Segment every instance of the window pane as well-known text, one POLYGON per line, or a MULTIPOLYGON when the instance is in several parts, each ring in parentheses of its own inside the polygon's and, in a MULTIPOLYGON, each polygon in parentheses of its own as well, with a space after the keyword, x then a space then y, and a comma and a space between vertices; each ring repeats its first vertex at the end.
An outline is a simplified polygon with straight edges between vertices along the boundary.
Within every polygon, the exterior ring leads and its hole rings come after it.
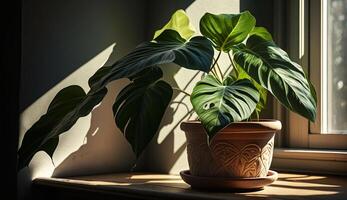
POLYGON ((328 8, 327 17, 328 15, 327 24, 328 28, 327 32, 328 40, 327 70, 328 90, 327 92, 328 96, 327 100, 328 116, 328 132, 335 133, 347 133, 347 0, 328 0, 328 8))

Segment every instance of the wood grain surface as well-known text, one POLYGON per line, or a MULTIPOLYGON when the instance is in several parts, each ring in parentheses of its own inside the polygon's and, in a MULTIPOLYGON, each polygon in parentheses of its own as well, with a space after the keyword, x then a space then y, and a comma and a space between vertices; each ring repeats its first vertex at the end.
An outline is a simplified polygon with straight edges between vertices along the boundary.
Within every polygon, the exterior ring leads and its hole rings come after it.
POLYGON ((102 199, 218 199, 222 200, 231 199, 275 199, 279 200, 298 199, 306 200, 315 199, 324 199, 343 200, 347 199, 347 177, 341 176, 328 176, 300 174, 279 173, 279 179, 262 190, 249 192, 219 191, 203 191, 191 189, 190 186, 183 182, 179 175, 156 174, 146 173, 132 173, 130 174, 111 174, 90 176, 63 178, 38 178, 34 180, 34 187, 37 195, 49 194, 50 199, 64 199, 73 197, 75 199, 99 199, 102 195, 102 199))

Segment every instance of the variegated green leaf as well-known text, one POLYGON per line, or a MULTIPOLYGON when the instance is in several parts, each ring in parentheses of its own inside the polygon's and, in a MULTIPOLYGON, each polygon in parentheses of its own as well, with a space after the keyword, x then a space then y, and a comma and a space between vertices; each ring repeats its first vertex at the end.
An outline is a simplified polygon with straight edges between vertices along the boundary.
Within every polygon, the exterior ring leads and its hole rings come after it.
POLYGON ((193 107, 206 130, 208 134, 210 141, 217 132, 232 122, 236 122, 244 120, 250 117, 250 116, 254 110, 259 99, 259 93, 249 79, 234 80, 230 76, 222 83, 212 75, 206 75, 204 79, 198 82, 194 88, 191 96, 191 100, 193 107))

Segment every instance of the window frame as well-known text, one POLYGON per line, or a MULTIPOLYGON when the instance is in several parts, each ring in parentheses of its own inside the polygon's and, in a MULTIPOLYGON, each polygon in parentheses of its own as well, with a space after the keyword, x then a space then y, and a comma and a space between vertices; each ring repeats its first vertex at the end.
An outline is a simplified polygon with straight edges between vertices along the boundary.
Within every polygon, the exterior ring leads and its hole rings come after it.
POLYGON ((347 135, 331 133, 326 132, 327 128, 324 124, 327 124, 327 115, 323 115, 322 113, 327 112, 327 107, 322 103, 326 101, 321 98, 323 97, 327 98, 326 89, 322 88, 328 84, 325 76, 322 75, 325 73, 326 54, 322 50, 326 51, 326 34, 321 34, 328 29, 326 29, 327 24, 325 19, 327 15, 326 11, 323 9, 327 4, 327 0, 319 0, 319 2, 310 0, 291 0, 289 3, 288 18, 290 19, 288 25, 288 36, 287 40, 288 48, 288 52, 293 60, 299 63, 309 75, 311 81, 316 89, 318 102, 317 105, 317 117, 314 123, 310 122, 306 119, 292 112, 288 113, 288 144, 289 147, 300 148, 338 149, 347 150, 347 135))

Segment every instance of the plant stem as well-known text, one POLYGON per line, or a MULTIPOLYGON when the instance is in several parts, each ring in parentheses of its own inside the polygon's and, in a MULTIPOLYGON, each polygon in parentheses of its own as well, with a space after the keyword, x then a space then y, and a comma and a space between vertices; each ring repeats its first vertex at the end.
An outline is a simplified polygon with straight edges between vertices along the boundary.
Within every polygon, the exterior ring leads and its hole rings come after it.
MULTIPOLYGON (((221 69, 217 61, 216 66, 220 69, 221 69)), ((224 74, 223 73, 223 75, 224 75, 224 74)))
POLYGON ((255 111, 256 113, 256 117, 259 122, 259 113, 256 109, 255 111))
POLYGON ((218 61, 220 57, 222 52, 220 50, 219 52, 216 59, 214 59, 214 62, 211 68, 212 71, 216 65, 221 77, 221 81, 223 81, 224 77, 222 72, 217 62, 218 62, 218 61))
MULTIPOLYGON (((217 68, 222 80, 224 80, 224 74, 223 74, 219 65, 217 61, 216 64, 216 68, 212 68, 215 69, 217 68)), ((216 72, 217 74, 217 69, 216 72)))
POLYGON ((214 68, 214 67, 219 59, 220 55, 221 55, 221 51, 219 51, 219 52, 216 59, 215 60, 211 68, 211 69, 214 68))
POLYGON ((188 96, 192 96, 190 94, 185 91, 181 90, 181 89, 176 87, 172 87, 172 89, 183 93, 188 96))
POLYGON ((209 71, 213 73, 212 74, 216 77, 218 77, 218 76, 214 69, 213 68, 209 71))
POLYGON ((236 74, 237 77, 239 73, 236 67, 236 65, 233 60, 233 59, 230 54, 230 52, 227 53, 231 63, 233 67, 233 70, 235 70, 236 74))

